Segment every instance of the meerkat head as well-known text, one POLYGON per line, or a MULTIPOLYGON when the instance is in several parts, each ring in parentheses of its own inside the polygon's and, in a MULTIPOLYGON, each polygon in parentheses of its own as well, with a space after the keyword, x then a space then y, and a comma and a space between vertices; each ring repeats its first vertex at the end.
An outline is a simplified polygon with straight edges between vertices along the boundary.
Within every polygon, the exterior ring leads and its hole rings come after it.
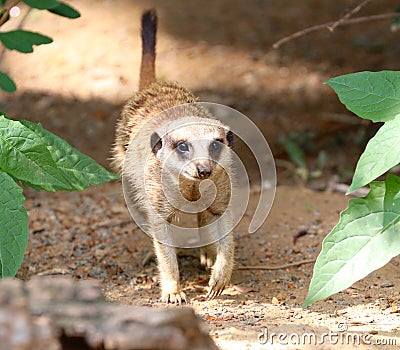
POLYGON ((150 145, 155 156, 161 160, 163 168, 169 173, 183 176, 188 179, 198 181, 210 178, 217 174, 220 170, 229 165, 231 157, 229 151, 233 144, 233 133, 218 121, 201 118, 201 120, 191 117, 187 123, 180 120, 180 126, 169 125, 169 130, 162 134, 155 131, 151 136, 150 145))

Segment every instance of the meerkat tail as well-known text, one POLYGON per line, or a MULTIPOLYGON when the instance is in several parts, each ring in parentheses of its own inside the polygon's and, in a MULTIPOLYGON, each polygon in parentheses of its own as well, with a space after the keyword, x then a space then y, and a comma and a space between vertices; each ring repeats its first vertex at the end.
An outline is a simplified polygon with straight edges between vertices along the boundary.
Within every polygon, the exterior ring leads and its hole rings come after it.
POLYGON ((142 27, 141 31, 142 41, 142 57, 140 73, 139 90, 142 90, 148 87, 151 83, 155 82, 155 67, 156 45, 157 19, 157 15, 155 10, 151 9, 143 13, 142 18, 142 27))

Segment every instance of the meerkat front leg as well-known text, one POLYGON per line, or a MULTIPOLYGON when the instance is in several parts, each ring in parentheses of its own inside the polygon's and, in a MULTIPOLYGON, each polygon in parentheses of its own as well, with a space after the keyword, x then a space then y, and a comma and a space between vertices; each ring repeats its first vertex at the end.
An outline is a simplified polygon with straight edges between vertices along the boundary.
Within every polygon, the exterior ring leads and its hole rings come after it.
POLYGON ((160 274, 161 294, 161 300, 166 303, 172 303, 181 304, 182 301, 187 302, 186 294, 181 290, 179 280, 179 271, 177 258, 175 248, 166 245, 159 242, 155 240, 154 243, 158 264, 159 274, 160 274))
MULTIPOLYGON (((179 270, 176 252, 174 247, 163 244, 156 239, 154 239, 154 245, 157 258, 159 274, 160 275, 161 293, 161 300, 166 303, 173 303, 180 304, 187 301, 185 293, 181 290, 179 280, 179 270)), ((160 232, 159 230, 166 230, 165 224, 159 224, 158 226, 158 232, 154 232, 155 238, 164 236, 166 232, 160 232)))
MULTIPOLYGON (((210 288, 206 298, 212 299, 221 294, 225 287, 229 284, 233 269, 234 263, 234 242, 232 233, 230 232, 222 238, 212 245, 216 252, 216 257, 214 265, 212 267, 212 271, 209 283, 210 288)), ((200 230, 211 230, 215 232, 210 232, 207 234, 213 234, 214 237, 218 237, 218 233, 224 232, 230 228, 231 218, 228 212, 224 216, 214 214, 208 211, 205 211, 199 215, 199 226, 206 226, 207 224, 215 222, 215 224, 204 227, 200 227, 200 230)))
POLYGON ((224 237, 217 242, 217 255, 216 260, 212 268, 212 272, 209 283, 210 288, 206 298, 211 299, 220 295, 225 288, 229 284, 231 277, 232 273, 234 264, 234 244, 233 235, 230 233, 224 237))

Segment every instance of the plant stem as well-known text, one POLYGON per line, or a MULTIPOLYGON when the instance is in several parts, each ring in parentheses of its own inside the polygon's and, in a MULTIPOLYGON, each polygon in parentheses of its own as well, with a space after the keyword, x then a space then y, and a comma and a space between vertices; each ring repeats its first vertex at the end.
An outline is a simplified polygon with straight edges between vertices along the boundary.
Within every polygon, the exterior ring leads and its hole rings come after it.
POLYGON ((21 0, 17 0, 12 3, 11 4, 2 15, 0 18, 0 26, 2 26, 5 22, 9 14, 10 10, 18 4, 21 0))

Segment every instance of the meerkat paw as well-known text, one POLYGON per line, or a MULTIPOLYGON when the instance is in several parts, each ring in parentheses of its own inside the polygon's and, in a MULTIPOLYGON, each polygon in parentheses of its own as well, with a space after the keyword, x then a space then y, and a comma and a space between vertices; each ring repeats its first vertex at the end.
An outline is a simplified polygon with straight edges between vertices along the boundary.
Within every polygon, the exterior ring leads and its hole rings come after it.
POLYGON ((179 282, 168 280, 163 280, 161 284, 162 288, 161 299, 161 301, 167 304, 170 303, 175 304, 179 304, 179 306, 183 302, 187 303, 187 298, 185 293, 180 290, 179 282))
POLYGON ((226 273, 223 269, 219 270, 214 267, 213 270, 209 283, 210 288, 207 294, 206 299, 210 300, 220 295, 228 284, 229 284, 231 275, 230 273, 226 273))
POLYGON ((181 291, 171 292, 165 292, 163 291, 161 299, 161 301, 167 304, 170 303, 180 305, 184 302, 185 303, 187 303, 187 298, 185 293, 181 291))

